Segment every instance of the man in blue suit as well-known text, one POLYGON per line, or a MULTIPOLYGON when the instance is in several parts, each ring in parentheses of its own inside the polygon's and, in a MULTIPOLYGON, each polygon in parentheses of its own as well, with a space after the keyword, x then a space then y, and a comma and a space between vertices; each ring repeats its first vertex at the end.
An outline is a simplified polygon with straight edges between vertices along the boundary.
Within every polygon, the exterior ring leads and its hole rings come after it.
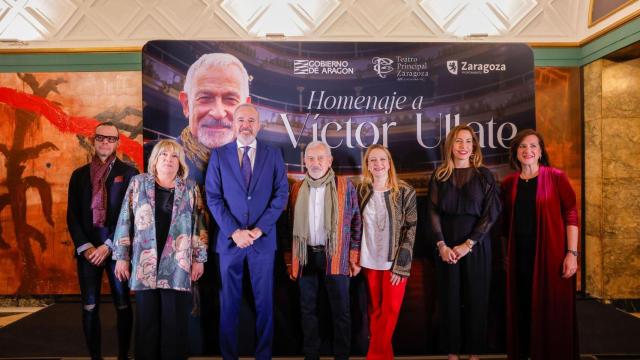
POLYGON ((235 109, 233 123, 236 141, 212 150, 205 179, 207 203, 218 226, 212 235, 216 242, 216 251, 219 255, 221 288, 220 293, 220 346, 223 359, 238 359, 238 340, 239 308, 242 298, 243 269, 246 261, 254 297, 257 317, 256 321, 257 339, 255 359, 270 359, 273 336, 273 285, 276 244, 276 222, 288 201, 288 186, 286 170, 281 151, 256 140, 260 127, 259 113, 252 104, 241 104, 235 109))

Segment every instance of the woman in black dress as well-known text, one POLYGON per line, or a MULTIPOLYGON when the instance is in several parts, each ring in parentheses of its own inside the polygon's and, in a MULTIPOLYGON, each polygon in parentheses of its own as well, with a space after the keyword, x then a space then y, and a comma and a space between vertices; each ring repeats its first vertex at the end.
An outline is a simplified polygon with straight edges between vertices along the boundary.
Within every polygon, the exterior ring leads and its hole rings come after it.
POLYGON ((430 180, 428 206, 433 238, 439 255, 436 263, 440 317, 440 341, 450 360, 459 360, 459 353, 469 353, 471 360, 478 360, 478 354, 483 353, 486 339, 487 318, 491 269, 491 243, 488 232, 500 213, 501 207, 498 188, 492 172, 482 165, 482 153, 476 136, 470 126, 460 125, 450 131, 446 139, 443 151, 443 162, 434 172, 430 180))

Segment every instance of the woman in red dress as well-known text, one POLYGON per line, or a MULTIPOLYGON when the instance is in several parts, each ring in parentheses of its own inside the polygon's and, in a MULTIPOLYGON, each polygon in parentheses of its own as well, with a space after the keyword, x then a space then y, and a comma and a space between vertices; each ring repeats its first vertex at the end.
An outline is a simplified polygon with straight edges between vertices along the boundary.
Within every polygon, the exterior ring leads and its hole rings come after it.
POLYGON ((511 163, 517 172, 505 178, 502 185, 507 245, 507 343, 509 359, 571 360, 579 358, 575 306, 575 274, 577 270, 578 244, 578 220, 575 194, 565 174, 560 170, 550 167, 542 135, 534 130, 527 129, 518 133, 511 143, 511 163))

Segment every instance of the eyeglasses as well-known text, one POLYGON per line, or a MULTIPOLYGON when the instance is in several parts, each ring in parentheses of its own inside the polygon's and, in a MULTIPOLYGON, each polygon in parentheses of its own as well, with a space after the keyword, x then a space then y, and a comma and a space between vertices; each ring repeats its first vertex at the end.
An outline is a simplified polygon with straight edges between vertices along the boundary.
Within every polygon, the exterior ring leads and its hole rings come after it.
POLYGON ((98 142, 102 142, 105 140, 106 140, 110 143, 114 143, 118 141, 120 137, 116 136, 111 136, 96 134, 94 137, 95 141, 98 142))

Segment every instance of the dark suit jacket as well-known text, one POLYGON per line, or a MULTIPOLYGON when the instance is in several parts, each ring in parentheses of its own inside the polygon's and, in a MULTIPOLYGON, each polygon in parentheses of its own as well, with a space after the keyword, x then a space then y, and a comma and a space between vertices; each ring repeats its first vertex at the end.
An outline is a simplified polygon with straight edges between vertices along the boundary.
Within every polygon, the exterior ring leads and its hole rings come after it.
POLYGON ((276 229, 275 225, 286 205, 288 197, 288 188, 287 175, 281 151, 265 144, 261 141, 257 141, 255 161, 250 184, 246 187, 241 173, 236 140, 212 151, 205 179, 207 204, 217 224, 214 236, 216 240, 216 252, 222 254, 235 252, 238 248, 231 238, 231 234, 238 229, 252 229, 257 227, 262 230, 263 236, 255 241, 253 247, 259 252, 276 250, 276 229))
MULTIPOLYGON (((102 245, 104 241, 95 236, 91 206, 91 195, 90 163, 77 169, 73 172, 69 182, 67 217, 67 225, 76 250, 81 246, 90 243, 95 247, 102 245)), ((106 182, 107 196, 107 214, 105 225, 108 229, 108 239, 112 240, 125 193, 128 187, 130 179, 138 173, 137 169, 123 162, 116 158, 106 182)))

